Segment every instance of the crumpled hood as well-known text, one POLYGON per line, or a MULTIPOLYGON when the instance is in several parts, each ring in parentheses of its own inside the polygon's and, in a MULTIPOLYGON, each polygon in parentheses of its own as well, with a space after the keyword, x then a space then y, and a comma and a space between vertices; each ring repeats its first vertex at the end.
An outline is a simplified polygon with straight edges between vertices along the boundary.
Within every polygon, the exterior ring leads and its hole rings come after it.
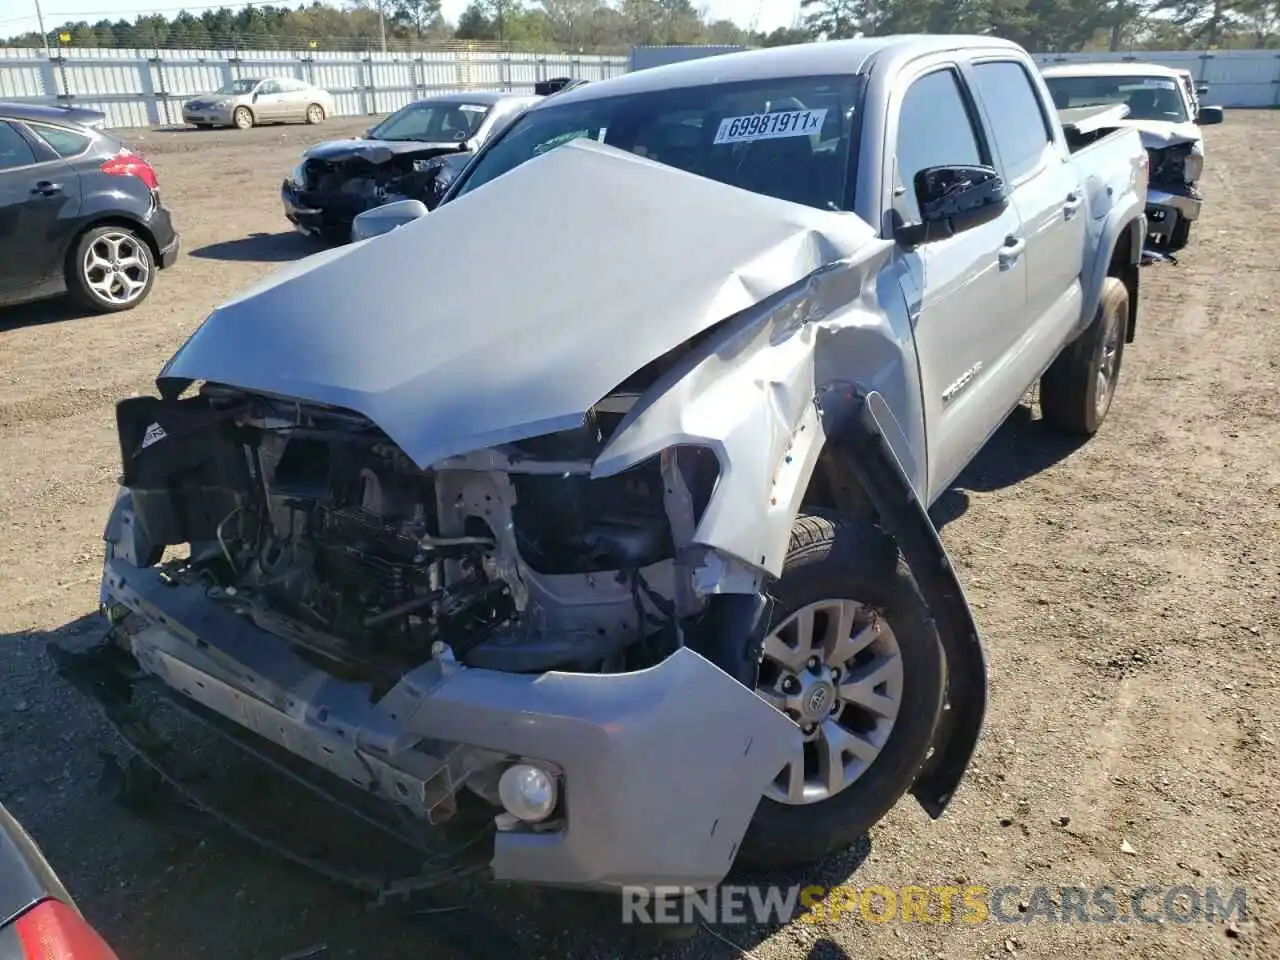
POLYGON ((459 142, 386 141, 366 139, 344 139, 323 142, 308 149, 303 156, 304 160, 315 159, 334 162, 352 158, 359 158, 375 164, 385 163, 394 156, 409 154, 421 155, 426 157, 459 151, 459 142))
POLYGON ((445 457, 580 425, 588 409, 634 372, 712 325, 803 279, 816 269, 875 243, 874 230, 852 214, 818 210, 740 190, 582 139, 539 156, 412 223, 378 237, 298 262, 215 310, 162 370, 157 384, 169 396, 196 379, 353 410, 375 422, 422 468, 445 457))
POLYGON ((1140 120, 1125 118, 1119 125, 1138 130, 1144 147, 1150 149, 1161 149, 1183 143, 1200 141, 1203 135, 1199 126, 1190 121, 1179 123, 1164 121, 1140 120))

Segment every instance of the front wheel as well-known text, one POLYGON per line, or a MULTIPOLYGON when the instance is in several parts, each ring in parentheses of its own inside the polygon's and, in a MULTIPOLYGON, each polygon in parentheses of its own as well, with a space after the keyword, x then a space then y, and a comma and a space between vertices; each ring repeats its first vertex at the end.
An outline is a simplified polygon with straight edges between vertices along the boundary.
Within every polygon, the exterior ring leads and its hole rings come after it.
POLYGON ((740 859, 747 865, 763 867, 793 866, 813 861, 853 843, 885 815, 912 784, 925 763, 942 708, 945 684, 944 656, 937 630, 916 584, 891 538, 872 524, 810 514, 797 519, 781 578, 772 589, 776 610, 763 648, 756 693, 793 718, 801 729, 794 754, 767 789, 743 842, 740 859))
POLYGON ((305 120, 307 124, 313 125, 321 123, 325 118, 325 113, 324 109, 321 105, 313 103, 307 107, 305 114, 305 120))
POLYGON ((241 106, 236 108, 233 114, 233 124, 237 129, 246 130, 254 127, 254 117, 252 112, 249 108, 241 106))

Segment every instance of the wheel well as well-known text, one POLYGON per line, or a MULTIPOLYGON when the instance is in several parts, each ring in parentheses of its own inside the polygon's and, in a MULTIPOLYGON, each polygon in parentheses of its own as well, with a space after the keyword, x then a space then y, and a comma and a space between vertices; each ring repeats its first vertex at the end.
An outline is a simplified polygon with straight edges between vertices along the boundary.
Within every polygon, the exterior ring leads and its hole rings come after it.
POLYGON ((804 509, 813 508, 832 510, 849 519, 872 518, 877 517, 877 511, 862 485, 848 466, 841 461, 831 446, 827 444, 821 452, 801 502, 804 509))
POLYGON ((81 239, 86 233, 95 228, 106 226, 117 226, 128 229, 135 233, 145 241, 152 255, 154 267, 160 269, 160 251, 157 242, 149 229, 144 225, 136 220, 120 215, 107 215, 91 221, 75 234, 68 247, 66 255, 69 258, 74 254, 81 239))
POLYGON ((1129 295, 1129 313, 1126 334, 1126 343, 1132 343, 1135 337, 1139 298, 1140 267, 1133 254, 1136 247, 1140 252, 1140 245, 1144 238, 1135 235, 1139 229, 1139 220, 1135 219, 1128 224, 1117 239, 1107 271, 1107 276, 1119 278, 1126 287, 1129 295))

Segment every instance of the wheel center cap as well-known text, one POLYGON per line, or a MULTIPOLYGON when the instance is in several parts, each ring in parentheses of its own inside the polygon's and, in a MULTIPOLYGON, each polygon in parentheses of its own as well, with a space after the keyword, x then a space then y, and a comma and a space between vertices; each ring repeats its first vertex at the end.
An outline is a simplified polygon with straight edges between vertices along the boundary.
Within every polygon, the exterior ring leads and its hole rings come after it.
POLYGON ((807 720, 815 722, 826 718, 830 712, 832 707, 836 701, 836 692, 833 684, 826 680, 820 680, 813 683, 805 693, 801 704, 802 712, 807 720))

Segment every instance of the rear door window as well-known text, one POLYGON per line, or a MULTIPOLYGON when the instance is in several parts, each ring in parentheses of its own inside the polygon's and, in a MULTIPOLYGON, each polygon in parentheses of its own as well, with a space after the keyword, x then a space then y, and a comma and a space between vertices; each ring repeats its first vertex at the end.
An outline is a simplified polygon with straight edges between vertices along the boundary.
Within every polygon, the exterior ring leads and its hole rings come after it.
POLYGON ((973 67, 977 91, 985 105, 1005 179, 1013 183, 1040 166, 1053 137, 1040 98, 1025 68, 1017 61, 991 61, 977 64, 973 67))

